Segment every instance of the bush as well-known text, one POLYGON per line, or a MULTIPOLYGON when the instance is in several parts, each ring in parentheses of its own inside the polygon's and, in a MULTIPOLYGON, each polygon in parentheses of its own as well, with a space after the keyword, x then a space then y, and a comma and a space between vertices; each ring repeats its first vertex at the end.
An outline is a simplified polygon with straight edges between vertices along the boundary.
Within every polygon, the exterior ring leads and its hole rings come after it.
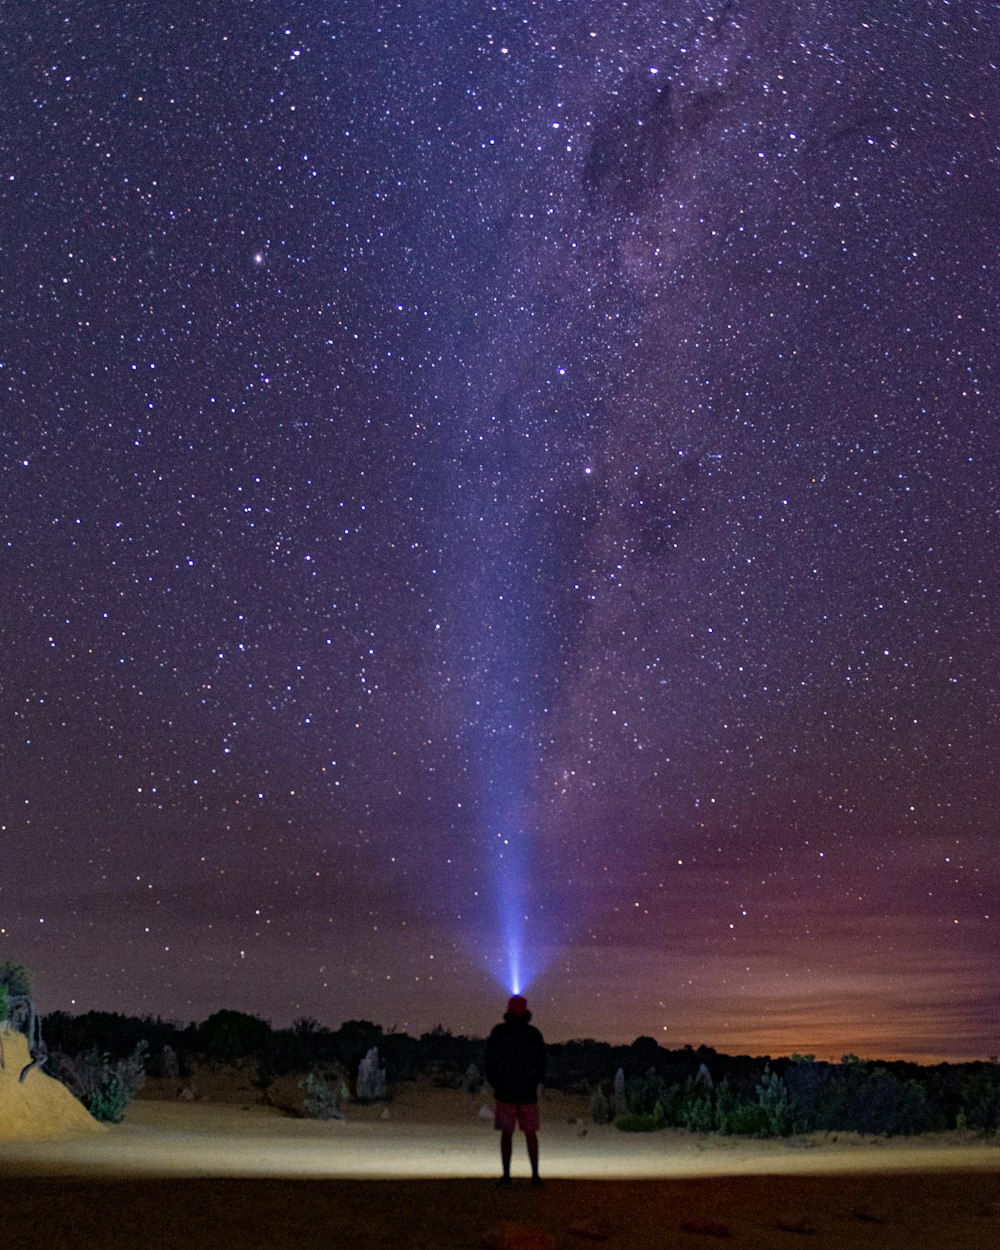
POLYGON ((12 1007, 12 999, 27 999, 30 995, 30 978, 23 965, 6 962, 0 964, 0 1024, 12 1024, 16 1027, 24 1027, 19 1021, 18 1014, 25 1016, 30 1013, 22 1005, 19 1014, 12 1007), (12 1021, 12 1011, 15 1017, 12 1021))
POLYGON ((663 1127, 663 1120, 655 1114, 637 1113, 632 1113, 616 1118, 614 1127, 624 1132, 647 1132, 659 1130, 663 1127))
POLYGON ((625 1091, 626 1104, 629 1114, 651 1114, 658 1103, 663 1103, 667 1091, 665 1083, 659 1075, 652 1071, 641 1077, 634 1077, 627 1081, 625 1091))
POLYGON ((315 1072, 310 1072, 299 1083, 303 1093, 303 1106, 307 1117, 323 1120, 344 1118, 340 1109, 340 1097, 336 1086, 315 1072))
POLYGON ((709 1132, 717 1127, 712 1090, 699 1089, 695 1091, 690 1091, 681 1108, 679 1118, 682 1125, 694 1132, 709 1132))
POLYGON ((889 1136, 918 1133, 927 1128, 928 1118, 926 1094, 923 1088, 914 1081, 903 1081, 884 1069, 877 1068, 867 1078, 855 1109, 856 1131, 889 1136))
POLYGON ((128 1058, 112 1062, 107 1054, 98 1051, 96 1047, 80 1055, 72 1057, 57 1052, 49 1059, 49 1067, 55 1074, 87 1108, 91 1115, 100 1122, 119 1123, 123 1119, 125 1110, 145 1081, 144 1063, 147 1047, 145 1041, 140 1041, 128 1058))
POLYGON ((853 1131, 866 1134, 892 1135, 919 1132, 927 1127, 931 1119, 925 1089, 912 1080, 902 1080, 884 1068, 877 1067, 869 1071, 865 1064, 846 1055, 840 1066, 802 1061, 791 1064, 785 1073, 784 1081, 794 1131, 853 1131))
POLYGON ((786 1085, 779 1074, 765 1070, 756 1090, 758 1106, 764 1116, 766 1123, 765 1128, 759 1131, 769 1136, 789 1136, 794 1130, 794 1110, 790 1101, 786 1085))
POLYGON ((770 1118, 766 1109, 757 1104, 749 1103, 740 1103, 721 1114, 719 1126, 722 1133, 729 1135, 738 1135, 758 1137, 772 1136, 770 1118))
POLYGON ((664 1125, 677 1126, 684 1124, 683 1117, 685 1105, 685 1093, 680 1085, 671 1085, 665 1087, 655 1106, 659 1108, 659 1113, 662 1117, 664 1125))
POLYGON ((724 1078, 714 1089, 714 1127, 726 1131, 723 1127, 730 1113, 747 1101, 745 1097, 741 1097, 730 1085, 728 1078, 724 1078))
POLYGON ((124 1117, 125 1110, 132 1100, 133 1092, 128 1086, 126 1078, 118 1071, 113 1069, 108 1074, 99 1089, 94 1092, 87 1103, 88 1110, 97 1121, 109 1123, 120 1123, 124 1117))
POLYGON ((961 1090, 962 1105, 959 1123, 961 1127, 976 1128, 991 1136, 1000 1131, 1000 1072, 994 1070, 977 1073, 963 1082, 961 1090))
POLYGON ((20 964, 9 962, 0 963, 0 986, 6 987, 7 997, 30 996, 30 977, 25 967, 20 964))

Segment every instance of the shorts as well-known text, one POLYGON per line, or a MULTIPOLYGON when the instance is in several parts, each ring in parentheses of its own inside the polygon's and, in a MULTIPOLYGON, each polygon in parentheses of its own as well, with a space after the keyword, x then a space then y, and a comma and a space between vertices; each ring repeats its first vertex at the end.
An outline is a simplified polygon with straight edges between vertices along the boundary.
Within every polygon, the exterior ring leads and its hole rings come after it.
POLYGON ((513 1103, 496 1101, 494 1123, 496 1128, 502 1132, 513 1133, 516 1124, 525 1133, 537 1133, 539 1129, 539 1108, 537 1103, 513 1103))

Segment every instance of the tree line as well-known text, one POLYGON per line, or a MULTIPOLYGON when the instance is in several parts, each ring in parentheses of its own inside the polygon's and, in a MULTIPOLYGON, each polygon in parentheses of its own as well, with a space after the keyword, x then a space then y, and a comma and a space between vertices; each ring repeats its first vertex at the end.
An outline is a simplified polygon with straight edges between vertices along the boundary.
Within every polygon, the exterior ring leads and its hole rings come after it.
MULTIPOLYGON (((770 1136, 809 1131, 852 1130, 868 1133, 901 1133, 970 1127, 994 1134, 1000 1129, 1000 1065, 996 1059, 957 1064, 922 1065, 904 1061, 865 1061, 847 1054, 836 1064, 798 1055, 783 1057, 729 1055, 706 1046, 665 1049, 654 1038, 643 1036, 624 1046, 584 1038, 550 1045, 547 1087, 590 1097, 593 1119, 617 1122, 622 1129, 643 1130, 678 1124, 692 1129, 770 1136)), ((367 1020, 348 1020, 333 1030, 306 1016, 286 1028, 275 1028, 258 1015, 222 1009, 201 1022, 181 1025, 155 1017, 93 1011, 77 1015, 56 1011, 45 1017, 44 1028, 49 1049, 71 1057, 96 1050, 113 1061, 127 1059, 141 1049, 149 1075, 187 1074, 200 1064, 252 1064, 255 1084, 264 1090, 277 1076, 339 1069, 351 1081, 367 1051, 376 1046, 390 1086, 426 1075, 442 1086, 459 1088, 468 1083, 470 1070, 483 1071, 485 1040, 451 1033, 441 1025, 418 1036, 389 1029, 367 1020)))

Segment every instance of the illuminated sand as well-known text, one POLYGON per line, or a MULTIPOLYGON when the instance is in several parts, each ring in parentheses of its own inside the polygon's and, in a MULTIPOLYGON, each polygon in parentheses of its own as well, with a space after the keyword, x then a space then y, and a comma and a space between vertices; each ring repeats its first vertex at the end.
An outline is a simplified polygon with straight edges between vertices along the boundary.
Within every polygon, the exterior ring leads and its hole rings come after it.
POLYGON ((137 1102, 123 1123, 93 1138, 0 1143, 0 1193, 7 1229, 21 1236, 34 1230, 43 1245, 66 1247, 267 1246, 367 1246, 455 1250, 483 1245, 484 1233, 504 1220, 524 1221, 551 1233, 559 1247, 590 1244, 570 1229, 581 1218, 606 1224, 610 1245, 638 1250, 713 1243, 708 1225, 725 1225, 732 1245, 763 1247, 795 1245, 805 1227, 816 1229, 809 1243, 834 1248, 992 1250, 1000 1243, 1000 1146, 952 1134, 903 1140, 814 1139, 762 1143, 673 1132, 636 1136, 574 1122, 575 1101, 552 1095, 543 1106, 542 1165, 549 1182, 538 1192, 527 1186, 523 1142, 515 1142, 515 1187, 496 1190, 497 1138, 490 1124, 477 1116, 479 1101, 446 1090, 404 1089, 383 1121, 377 1109, 351 1109, 348 1123, 299 1121, 252 1103, 137 1102))
POLYGON ((0 1028, 0 1144, 17 1139, 63 1138, 74 1133, 88 1139, 105 1134, 103 1129, 64 1086, 37 1068, 29 1070, 23 1082, 19 1079, 22 1071, 31 1061, 27 1040, 20 1032, 0 1028))
MULTIPOLYGON (((267 1107, 240 1108, 207 1104, 136 1102, 124 1122, 95 1138, 74 1136, 0 1143, 0 1166, 34 1174, 92 1176, 268 1176, 347 1179, 492 1178, 498 1169, 497 1139, 491 1125, 469 1114, 469 1123, 381 1120, 353 1112, 349 1122, 317 1122, 286 1118, 267 1107)), ((931 1135, 908 1139, 810 1138, 787 1141, 758 1141, 710 1137, 675 1129, 653 1134, 624 1134, 609 1126, 582 1126, 545 1120, 542 1134, 544 1172, 550 1177, 613 1180, 646 1178, 770 1174, 803 1175, 881 1171, 1000 1171, 1000 1147, 954 1135, 931 1135)), ((526 1173, 526 1159, 515 1154, 514 1170, 526 1173)))

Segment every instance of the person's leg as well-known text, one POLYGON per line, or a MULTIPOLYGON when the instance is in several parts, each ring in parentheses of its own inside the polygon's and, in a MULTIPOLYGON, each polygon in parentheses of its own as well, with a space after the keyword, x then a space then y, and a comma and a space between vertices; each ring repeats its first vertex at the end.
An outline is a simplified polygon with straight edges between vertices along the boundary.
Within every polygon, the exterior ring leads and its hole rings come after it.
POLYGON ((510 1181, 510 1173, 512 1150, 512 1145, 513 1131, 501 1131, 500 1145, 502 1166, 502 1181, 510 1181))
POLYGON ((500 1141, 502 1168, 502 1175, 498 1183, 503 1186, 507 1186, 511 1184, 510 1172, 513 1134, 516 1126, 517 1109, 515 1105, 497 1100, 495 1104, 494 1125, 501 1135, 500 1141))
POLYGON ((537 1103, 519 1105, 518 1110, 518 1123, 524 1133, 531 1167, 532 1184, 541 1185, 538 1168, 538 1133, 540 1125, 539 1107, 537 1103))
POLYGON ((539 1180, 539 1172, 538 1168, 539 1162, 538 1136, 536 1132, 526 1131, 525 1137, 531 1169, 532 1179, 535 1181, 539 1180))

